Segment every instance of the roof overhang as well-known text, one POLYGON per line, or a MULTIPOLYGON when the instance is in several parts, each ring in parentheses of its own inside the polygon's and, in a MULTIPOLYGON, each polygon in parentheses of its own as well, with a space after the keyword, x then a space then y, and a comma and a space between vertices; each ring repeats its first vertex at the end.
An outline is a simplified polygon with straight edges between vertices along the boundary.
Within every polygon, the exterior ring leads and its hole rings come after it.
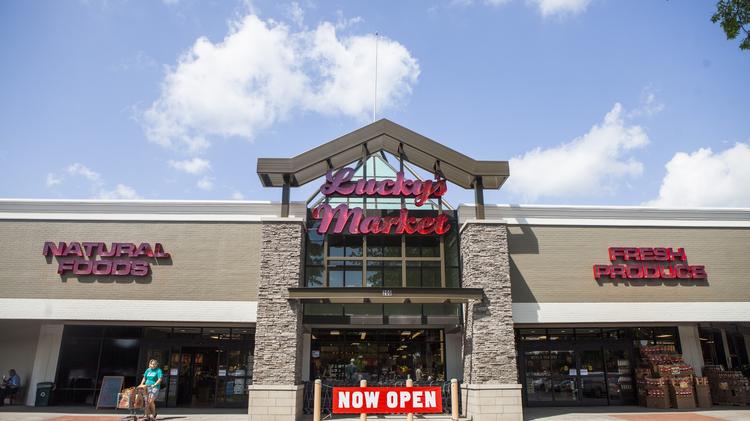
POLYGON ((341 168, 369 154, 385 151, 397 157, 401 156, 405 160, 429 172, 433 172, 438 169, 447 180, 463 188, 475 188, 478 180, 481 188, 488 189, 499 189, 509 176, 509 166, 507 161, 478 161, 386 119, 382 119, 292 158, 258 158, 257 171, 263 187, 282 187, 286 184, 291 187, 301 186, 325 175, 328 170, 341 168))
POLYGON ((289 288, 289 298, 310 303, 371 303, 375 304, 384 303, 465 303, 471 300, 481 300, 483 296, 483 290, 479 288, 387 288, 364 287, 362 288, 340 287, 316 288, 303 287, 289 288))

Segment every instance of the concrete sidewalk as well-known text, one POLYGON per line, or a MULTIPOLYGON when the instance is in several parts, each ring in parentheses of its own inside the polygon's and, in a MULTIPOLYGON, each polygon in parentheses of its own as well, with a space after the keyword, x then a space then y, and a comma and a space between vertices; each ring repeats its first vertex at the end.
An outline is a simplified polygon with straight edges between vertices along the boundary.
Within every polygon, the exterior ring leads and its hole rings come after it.
MULTIPOLYGON (((660 411, 634 406, 615 407, 565 408, 524 408, 524 420, 529 421, 750 421, 750 407, 715 407, 709 410, 671 411, 660 411)), ((34 407, 0 407, 0 421, 118 421, 128 413, 126 411, 112 410, 97 410, 93 408, 62 407, 35 408, 34 407)), ((166 408, 160 411, 158 419, 165 421, 246 421, 248 416, 245 408, 233 409, 166 408)), ((415 420, 436 421, 446 421, 450 418, 445 416, 427 415, 429 416, 414 416, 415 420)), ((372 415, 367 418, 373 421, 389 420, 405 420, 405 416, 380 416, 372 415)), ((338 421, 360 421, 358 416, 335 416, 327 420, 338 421)), ((310 421, 311 417, 307 416, 302 421, 310 421)))
POLYGON ((693 410, 657 410, 635 406, 607 406, 609 407, 567 408, 556 407, 546 408, 524 408, 524 420, 531 421, 577 421, 581 420, 592 421, 750 421, 750 407, 716 407, 706 410, 699 409, 693 410))

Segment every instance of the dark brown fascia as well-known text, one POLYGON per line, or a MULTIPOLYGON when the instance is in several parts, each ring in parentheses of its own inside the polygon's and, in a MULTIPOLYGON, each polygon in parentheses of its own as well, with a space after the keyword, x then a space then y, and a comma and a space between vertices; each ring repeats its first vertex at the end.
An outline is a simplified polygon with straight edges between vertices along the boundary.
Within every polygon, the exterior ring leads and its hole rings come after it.
POLYGON ((366 301, 372 303, 401 303, 405 302, 418 303, 464 303, 470 300, 482 300, 484 291, 480 288, 411 288, 407 287, 387 288, 364 287, 360 288, 342 287, 312 288, 308 287, 288 287, 289 298, 308 302, 349 303, 361 303, 366 301))
POLYGON ((404 160, 432 173, 435 162, 439 162, 441 171, 448 181, 467 189, 473 188, 476 180, 481 177, 483 189, 499 189, 509 176, 509 166, 507 161, 478 161, 386 119, 382 119, 292 158, 259 158, 257 162, 257 171, 263 187, 282 187, 284 183, 283 176, 289 174, 291 187, 298 187, 323 176, 329 170, 343 167, 361 158, 365 152, 371 154, 381 151, 387 151, 395 156, 399 156, 399 145, 403 146, 404 160))

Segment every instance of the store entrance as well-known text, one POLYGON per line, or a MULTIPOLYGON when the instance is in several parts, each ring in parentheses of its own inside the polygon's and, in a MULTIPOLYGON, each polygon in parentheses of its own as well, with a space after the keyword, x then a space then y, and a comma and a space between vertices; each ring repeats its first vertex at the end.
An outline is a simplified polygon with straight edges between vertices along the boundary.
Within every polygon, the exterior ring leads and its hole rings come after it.
POLYGON ((443 329, 312 329, 310 378, 320 379, 327 384, 356 385, 361 380, 367 380, 369 385, 390 385, 403 384, 409 377, 417 383, 434 383, 445 382, 446 374, 445 336, 443 329))
POLYGON ((213 406, 215 399, 216 381, 216 377, 218 370, 218 355, 220 351, 214 348, 192 347, 183 347, 181 354, 181 366, 178 384, 178 393, 177 402, 178 406, 204 407, 209 406, 213 406))
POLYGON ((535 329, 529 329, 529 334, 519 345, 521 378, 524 386, 524 401, 531 406, 578 406, 619 405, 636 403, 633 376, 633 343, 619 335, 608 339, 602 338, 600 329, 576 329, 575 337, 572 329, 558 329, 540 330, 545 334, 539 335, 535 329))

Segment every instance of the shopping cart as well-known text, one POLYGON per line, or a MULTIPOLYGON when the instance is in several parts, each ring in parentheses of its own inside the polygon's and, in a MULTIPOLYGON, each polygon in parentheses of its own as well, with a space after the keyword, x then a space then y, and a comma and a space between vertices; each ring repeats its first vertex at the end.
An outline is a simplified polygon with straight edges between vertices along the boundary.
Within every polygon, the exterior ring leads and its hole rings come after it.
POLYGON ((133 387, 122 390, 122 392, 118 394, 118 409, 127 409, 130 414, 120 419, 123 421, 138 421, 140 415, 141 419, 146 419, 145 412, 148 405, 148 396, 146 388, 138 387, 139 388, 133 387))

